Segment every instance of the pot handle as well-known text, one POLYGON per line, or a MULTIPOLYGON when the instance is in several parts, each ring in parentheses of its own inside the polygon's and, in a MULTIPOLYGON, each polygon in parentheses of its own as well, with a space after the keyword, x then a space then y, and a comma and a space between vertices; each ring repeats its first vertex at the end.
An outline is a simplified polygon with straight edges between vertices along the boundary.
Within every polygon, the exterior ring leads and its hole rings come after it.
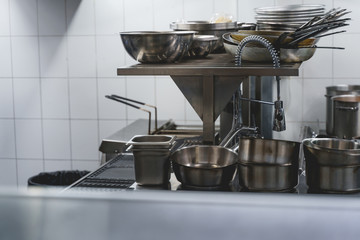
POLYGON ((339 110, 348 111, 358 111, 358 107, 349 107, 339 106, 334 107, 339 110))

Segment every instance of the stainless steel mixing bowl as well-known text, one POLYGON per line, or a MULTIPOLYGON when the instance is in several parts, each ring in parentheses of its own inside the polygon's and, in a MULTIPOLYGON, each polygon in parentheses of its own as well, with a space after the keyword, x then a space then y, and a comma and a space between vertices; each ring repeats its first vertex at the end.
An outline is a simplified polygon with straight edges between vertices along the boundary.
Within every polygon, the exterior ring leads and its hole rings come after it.
MULTIPOLYGON (((298 48, 290 49, 280 48, 280 61, 287 63, 302 62, 310 59, 314 54, 317 48, 308 48, 304 46, 304 48, 298 48)), ((254 46, 248 46, 246 45, 242 52, 242 60, 253 62, 272 62, 271 56, 266 48, 254 46)), ((227 53, 235 57, 238 46, 240 42, 234 39, 229 36, 233 33, 225 33, 222 37, 224 46, 227 53)))
POLYGON ((306 176, 307 184, 309 187, 309 192, 324 193, 337 193, 360 192, 360 150, 357 144, 350 140, 340 139, 305 139, 303 142, 304 155, 306 164, 306 176))
POLYGON ((195 35, 191 46, 188 53, 188 57, 197 57, 195 58, 201 57, 205 57, 214 50, 215 47, 219 38, 219 37, 211 35, 195 35))
POLYGON ((230 149, 219 146, 197 145, 196 146, 184 147, 174 152, 171 156, 173 170, 178 181, 182 183, 184 186, 195 187, 225 187, 232 181, 236 172, 237 164, 237 153, 230 149))
POLYGON ((124 46, 128 54, 133 58, 138 61, 142 63, 172 63, 178 61, 187 53, 195 35, 196 31, 135 31, 133 32, 121 32, 120 35, 124 46))
POLYGON ((245 139, 240 139, 238 152, 239 158, 239 182, 242 187, 250 191, 285 191, 294 189, 298 182, 298 160, 300 147, 300 143, 296 142, 280 140, 252 138, 243 138, 245 139))

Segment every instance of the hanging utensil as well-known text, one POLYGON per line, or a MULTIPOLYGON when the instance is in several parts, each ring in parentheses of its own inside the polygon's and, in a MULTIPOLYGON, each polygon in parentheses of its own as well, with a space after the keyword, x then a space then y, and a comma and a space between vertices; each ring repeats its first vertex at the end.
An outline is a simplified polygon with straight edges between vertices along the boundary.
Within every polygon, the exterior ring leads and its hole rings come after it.
POLYGON ((149 116, 148 131, 149 136, 151 133, 151 111, 148 110, 135 105, 130 103, 129 102, 131 102, 141 105, 149 107, 154 108, 155 114, 155 132, 158 128, 157 123, 157 107, 152 105, 148 104, 135 100, 127 98, 112 94, 113 95, 106 95, 105 97, 112 100, 119 102, 132 107, 143 111, 148 113, 149 116))

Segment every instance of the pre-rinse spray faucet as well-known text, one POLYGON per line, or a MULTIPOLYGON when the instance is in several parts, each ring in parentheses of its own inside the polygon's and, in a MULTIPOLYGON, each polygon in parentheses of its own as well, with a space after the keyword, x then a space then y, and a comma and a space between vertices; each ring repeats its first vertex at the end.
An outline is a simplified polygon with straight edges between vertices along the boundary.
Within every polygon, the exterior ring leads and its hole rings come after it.
MULTIPOLYGON (((241 55, 242 51, 246 44, 250 43, 251 42, 256 42, 261 44, 264 45, 269 52, 272 58, 274 68, 278 68, 280 67, 280 63, 278 55, 276 50, 269 41, 264 38, 260 36, 254 35, 250 35, 242 40, 239 44, 235 55, 235 62, 237 66, 241 66, 241 55)), ((286 130, 285 116, 283 104, 283 101, 280 100, 280 77, 276 75, 277 89, 277 100, 273 103, 274 107, 274 111, 273 128, 274 131, 282 131, 286 130)), ((261 103, 265 101, 258 101, 259 102, 261 103)))

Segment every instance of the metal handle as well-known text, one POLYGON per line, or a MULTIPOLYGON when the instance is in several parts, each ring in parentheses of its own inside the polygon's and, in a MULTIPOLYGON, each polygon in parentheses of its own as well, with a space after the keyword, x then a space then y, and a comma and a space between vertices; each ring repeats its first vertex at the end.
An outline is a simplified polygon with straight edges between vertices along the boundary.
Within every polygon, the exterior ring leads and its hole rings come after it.
POLYGON ((339 110, 348 111, 358 111, 358 107, 351 107, 339 106, 334 107, 339 110))
POLYGON ((106 95, 105 97, 112 100, 119 102, 132 107, 143 111, 148 113, 149 116, 148 131, 149 136, 151 133, 151 111, 148 110, 127 102, 119 99, 115 96, 117 95, 110 95, 112 96, 106 95))
POLYGON ((142 105, 149 107, 154 108, 155 114, 155 132, 158 128, 157 121, 157 107, 153 105, 151 105, 146 103, 131 99, 120 96, 113 94, 110 96, 115 98, 124 100, 136 103, 142 105))

